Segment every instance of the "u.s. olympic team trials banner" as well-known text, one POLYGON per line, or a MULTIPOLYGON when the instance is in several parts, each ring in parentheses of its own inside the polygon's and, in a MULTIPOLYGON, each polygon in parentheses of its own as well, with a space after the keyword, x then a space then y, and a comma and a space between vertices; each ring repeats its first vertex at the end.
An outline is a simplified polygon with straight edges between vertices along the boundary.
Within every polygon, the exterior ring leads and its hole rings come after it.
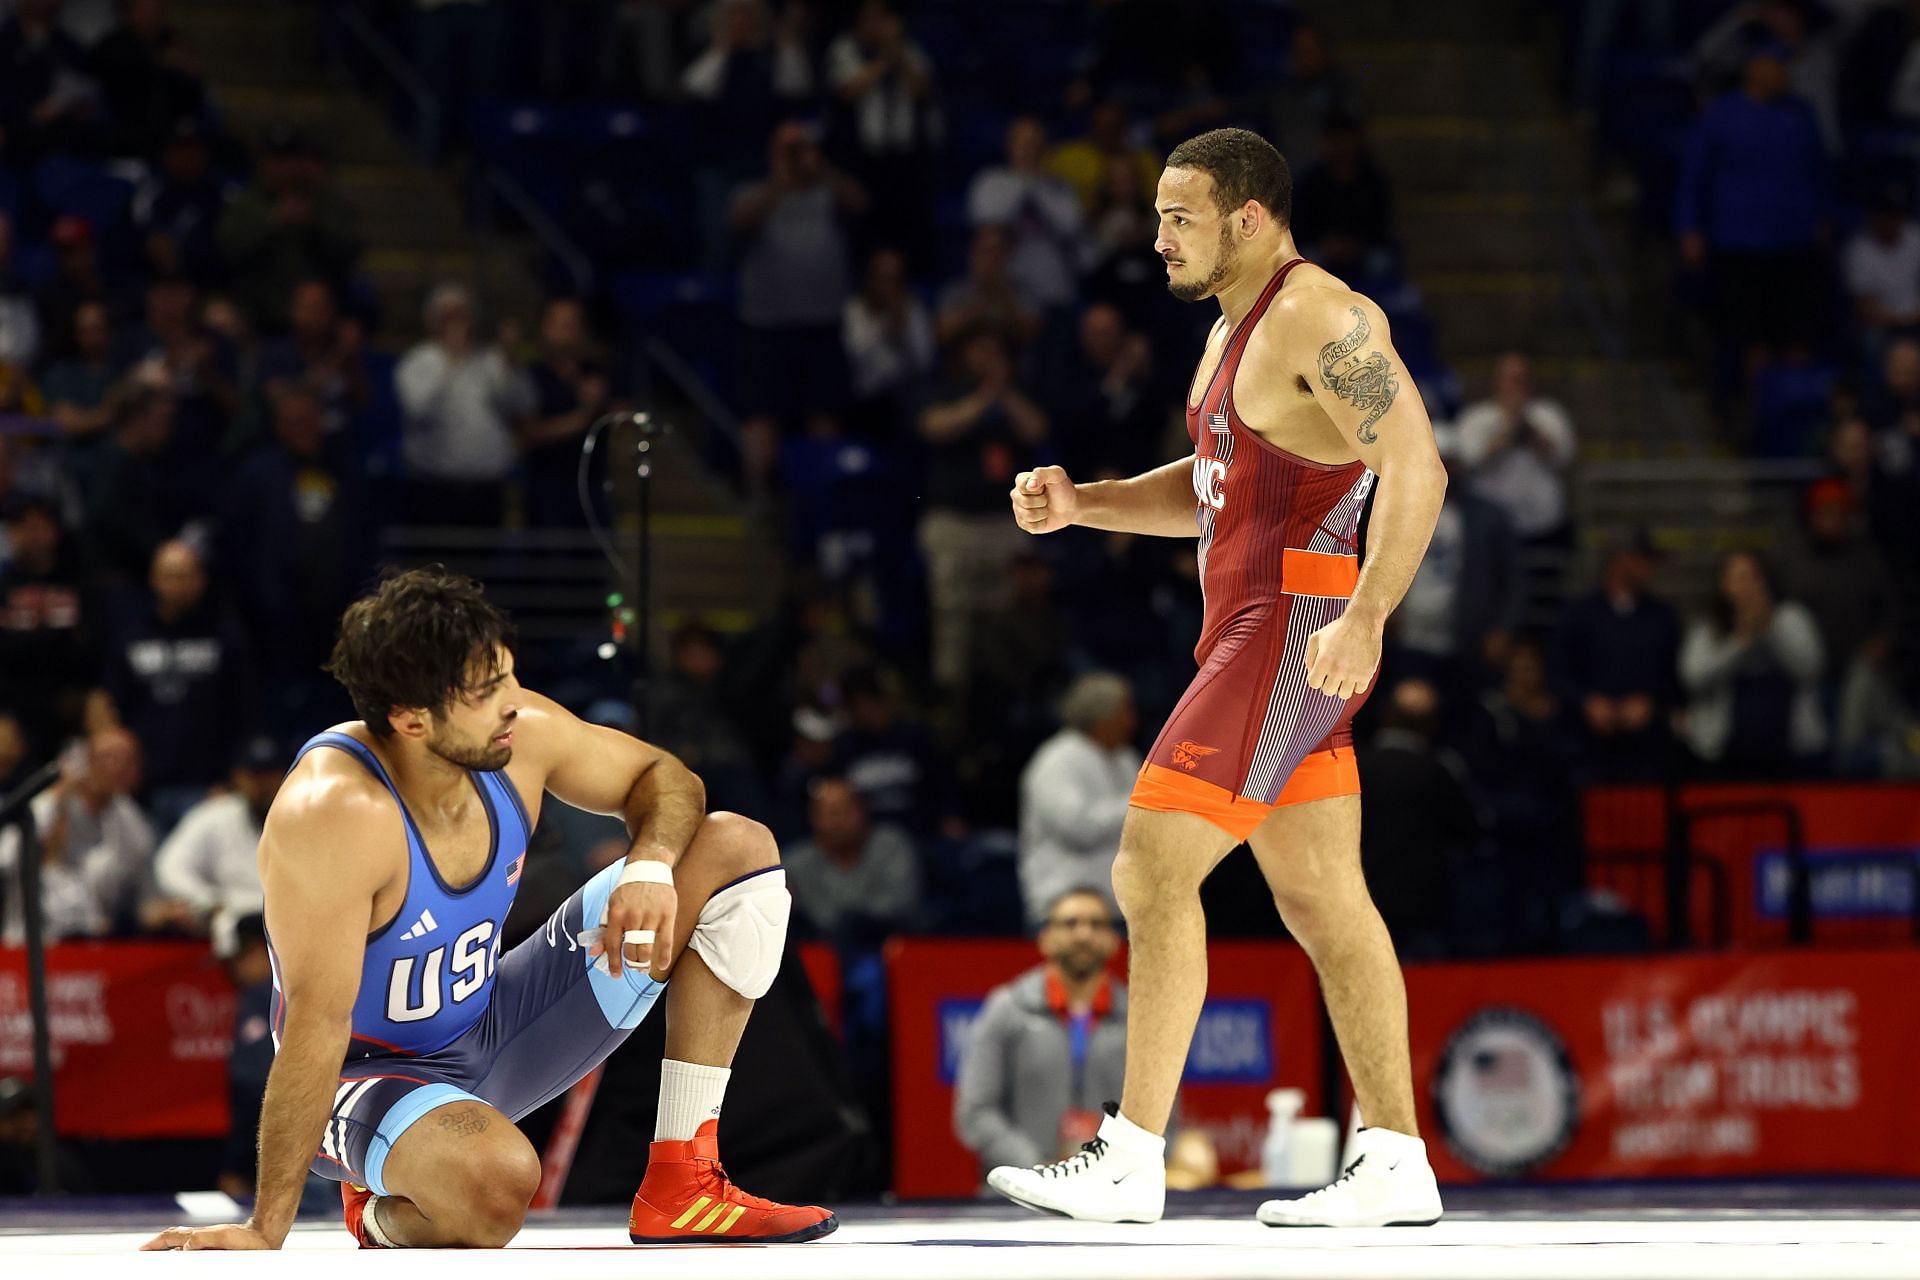
MULTIPOLYGON (((1920 949, 1908 947, 1408 966, 1415 1095, 1437 1172, 1445 1182, 1843 1174, 1920 1177, 1920 1108, 1911 1105, 1914 1048, 1920 1038, 1920 949)), ((48 959, 60 1132, 71 1137, 214 1137, 226 1131, 226 1060, 232 1033, 233 991, 204 944, 123 942, 63 944, 48 959)), ((1257 1165, 1268 1088, 1281 1083, 1306 1089, 1309 1113, 1323 1113, 1318 999, 1310 967, 1297 948, 1268 942, 1210 946, 1210 993, 1181 1093, 1184 1122, 1210 1132, 1228 1172, 1257 1165)), ((970 1195, 980 1172, 952 1135, 951 1083, 968 1025, 988 991, 1038 961, 1029 942, 897 941, 890 954, 898 1191, 908 1196, 970 1195)), ((24 953, 0 949, 0 1075, 28 1076, 32 1069, 24 953)))
MULTIPOLYGON (((221 965, 203 942, 77 942, 49 948, 47 978, 58 1132, 69 1137, 139 1138, 224 1136, 228 1128, 227 1065, 232 1043, 236 996, 221 965)), ((25 951, 0 948, 0 1076, 31 1077, 33 1070, 30 1009, 25 951)))
POLYGON ((1407 969, 1416 1096, 1435 1171, 1443 1182, 1846 1174, 1920 1176, 1920 1108, 1913 1105, 1914 1048, 1920 1041, 1920 950, 1905 949, 1411 966, 1407 969))
MULTIPOLYGON (((1257 1167, 1266 1125, 1265 1094, 1281 1084, 1306 1090, 1308 1114, 1320 1112, 1321 1038, 1317 989, 1310 964, 1296 946, 1271 943, 1214 943, 1208 947, 1209 992, 1187 1063, 1179 1099, 1182 1125, 1205 1130, 1214 1141, 1223 1173, 1257 1167)), ((979 1188, 983 1171, 954 1135, 952 1095, 965 1036, 989 991, 1040 962, 1032 942, 899 939, 889 944, 887 956, 893 1058, 895 1191, 906 1197, 967 1196, 979 1188)))

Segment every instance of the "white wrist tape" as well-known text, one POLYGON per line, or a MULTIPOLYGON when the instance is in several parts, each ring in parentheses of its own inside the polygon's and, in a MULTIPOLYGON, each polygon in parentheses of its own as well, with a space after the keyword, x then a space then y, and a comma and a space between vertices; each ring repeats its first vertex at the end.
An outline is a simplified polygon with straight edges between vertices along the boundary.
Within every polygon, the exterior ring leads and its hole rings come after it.
POLYGON ((674 884, 672 869, 668 864, 656 860, 629 858, 616 883, 616 888, 633 883, 648 883, 670 886, 674 884))

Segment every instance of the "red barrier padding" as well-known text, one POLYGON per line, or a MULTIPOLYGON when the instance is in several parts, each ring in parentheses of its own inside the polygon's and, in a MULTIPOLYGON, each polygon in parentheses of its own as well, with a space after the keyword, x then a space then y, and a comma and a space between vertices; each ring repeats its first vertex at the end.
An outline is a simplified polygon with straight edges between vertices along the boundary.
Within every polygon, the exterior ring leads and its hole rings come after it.
MULTIPOLYGON (((1820 945, 1873 946, 1904 943, 1911 939, 1915 855, 1920 853, 1920 786, 1909 783, 1802 783, 1798 784, 1700 784, 1679 788, 1675 797, 1681 810, 1720 809, 1692 826, 1692 848, 1722 868, 1727 882, 1730 943, 1742 947, 1774 947, 1788 944, 1787 826, 1783 815, 1763 810, 1788 805, 1798 815, 1812 876, 1815 942, 1820 945), (1752 805, 1750 812, 1727 811, 1752 805)), ((1662 787, 1590 788, 1583 799, 1586 845, 1595 854, 1659 852, 1668 845, 1668 794, 1662 787)), ((1658 927, 1665 918, 1665 884, 1656 865, 1637 872, 1607 863, 1603 856, 1590 863, 1589 883, 1615 892, 1658 927)), ((1712 904, 1703 881, 1695 881, 1691 922, 1696 942, 1711 943, 1712 904)))
MULTIPOLYGON (((63 1136, 116 1139, 224 1136, 228 1129, 227 1072, 236 998, 222 966, 203 943, 175 942, 64 943, 48 951, 48 992, 56 1086, 56 1127, 63 1136)), ((26 952, 0 948, 0 1074, 31 1077, 33 1069, 26 952)))
MULTIPOLYGON (((1215 943, 1208 947, 1209 994, 1179 1099, 1184 1124, 1207 1130, 1217 1147, 1223 1173, 1257 1167, 1266 1124, 1265 1094, 1282 1084, 1306 1090, 1308 1115, 1321 1111, 1321 1045, 1317 989, 1310 964, 1296 946, 1262 943, 1215 943)), ((889 944, 887 958, 893 1059, 895 1190, 905 1197, 967 1196, 979 1187, 982 1170, 952 1132, 952 1083, 965 1033, 987 992, 1040 962, 1032 942, 899 939, 889 944)), ((1124 976, 1124 959, 1116 959, 1115 976, 1124 976)))
POLYGON ((1911 1105, 1912 1047, 1920 1041, 1920 951, 1906 949, 1410 966, 1407 973, 1416 1096, 1434 1167, 1443 1182, 1520 1178, 1556 1180, 1793 1174, 1920 1175, 1920 1110, 1911 1105))

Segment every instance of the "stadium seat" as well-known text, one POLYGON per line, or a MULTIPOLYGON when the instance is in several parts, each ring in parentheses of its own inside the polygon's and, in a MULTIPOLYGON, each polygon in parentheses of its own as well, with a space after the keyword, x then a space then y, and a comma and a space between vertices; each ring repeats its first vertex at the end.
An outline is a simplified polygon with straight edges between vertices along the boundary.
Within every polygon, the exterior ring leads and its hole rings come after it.
POLYGON ((16 223, 12 273, 18 282, 32 288, 38 288, 52 283, 57 273, 57 259, 52 246, 44 241, 21 242, 16 223))
POLYGON ((924 899, 933 906, 927 925, 933 932, 960 935, 1016 935, 1024 932, 1024 913, 1017 870, 1018 838, 1012 831, 984 830, 962 839, 944 839, 935 844, 923 860, 924 899))
POLYGON ((1239 37, 1243 71, 1248 78, 1256 80, 1281 78, 1286 74, 1295 16, 1289 6, 1269 3, 1249 3, 1237 7, 1234 15, 1239 37))
POLYGON ((1753 452, 1759 457, 1790 458, 1806 456, 1814 436, 1829 413, 1830 398, 1837 373, 1831 364, 1773 365, 1757 374, 1753 386, 1755 433, 1753 452))
POLYGON ((366 352, 369 394, 369 404, 355 417, 353 429, 369 475, 375 478, 400 475, 403 468, 401 448, 403 417, 394 381, 397 357, 377 349, 366 352))
POLYGON ((33 174, 34 198, 49 217, 70 214, 85 217, 99 235, 118 223, 130 203, 134 189, 133 183, 112 173, 98 163, 56 155, 42 161, 33 174))
POLYGON ((1660 51, 1614 50, 1606 58, 1599 97, 1600 129, 1607 141, 1625 155, 1641 179, 1641 220, 1663 226, 1670 213, 1681 156, 1697 110, 1696 92, 1688 60, 1660 51))
POLYGON ((615 277, 612 290, 615 303, 635 334, 664 340, 722 399, 729 398, 734 381, 737 322, 734 310, 732 277, 686 272, 636 272, 624 272, 615 277))
POLYGON ((1920 155, 1920 127, 1896 121, 1848 130, 1839 169, 1841 195, 1859 203, 1865 203, 1890 186, 1897 186, 1911 195, 1919 188, 1920 166, 1915 163, 1920 155))

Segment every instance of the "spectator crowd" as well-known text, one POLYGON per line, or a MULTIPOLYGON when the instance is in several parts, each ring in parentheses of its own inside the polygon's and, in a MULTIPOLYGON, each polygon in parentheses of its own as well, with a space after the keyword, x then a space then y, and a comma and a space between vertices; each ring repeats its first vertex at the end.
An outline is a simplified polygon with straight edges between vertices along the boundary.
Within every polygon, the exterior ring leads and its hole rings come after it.
MULTIPOLYGON (((1202 603, 1191 543, 1085 530, 1030 540, 1008 518, 1005 493, 1018 470, 1055 461, 1081 480, 1138 473, 1186 450, 1180 411, 1212 312, 1166 294, 1152 200, 1167 149, 1206 127, 1245 123, 1277 141, 1293 166, 1300 247, 1385 306, 1452 479, 1427 556, 1388 632, 1384 680, 1357 721, 1367 878, 1406 957, 1576 950, 1619 940, 1594 924, 1578 812, 1584 786, 1681 778, 1920 778, 1912 608, 1920 562, 1920 21, 1911 5, 1786 0, 1680 6, 1566 0, 1572 90, 1633 176, 1705 340, 1699 365, 1729 450, 1811 460, 1818 474, 1772 549, 1727 552, 1701 608, 1688 606, 1656 529, 1583 529, 1575 498, 1583 406, 1549 396, 1527 351, 1496 356, 1484 397, 1460 404, 1402 268, 1392 175, 1373 154, 1367 105, 1325 32, 1281 3, 1153 0, 988 7, 986 0, 595 0, 358 5, 416 65, 435 99, 410 125, 429 154, 511 166, 503 102, 634 111, 648 163, 601 137, 612 173, 589 162, 533 195, 604 263, 597 293, 552 292, 534 314, 498 314, 468 280, 439 281, 404 315, 384 310, 364 271, 367 238, 323 141, 282 125, 245 138, 227 124, 160 0, 123 0, 98 35, 78 37, 80 0, 0 2, 0 795, 49 758, 67 767, 35 807, 47 931, 55 940, 145 933, 211 937, 242 990, 242 1027, 264 1028, 266 974, 253 849, 297 743, 353 712, 321 670, 340 611, 379 571, 383 525, 556 530, 580 525, 580 446, 596 419, 635 406, 634 339, 663 339, 708 383, 737 429, 709 460, 784 551, 777 608, 739 628, 685 617, 665 640, 642 720, 618 681, 581 676, 576 647, 528 642, 519 673, 593 719, 657 739, 702 774, 712 805, 762 816, 782 839, 798 933, 841 949, 854 1069, 884 1072, 881 942, 897 932, 1034 933, 1043 964, 994 993, 957 1082, 955 1127, 986 1164, 1046 1160, 1089 1136, 1122 1068, 1126 989, 1106 975, 1121 938, 1109 876, 1142 747, 1186 687, 1202 603), (1541 564, 1558 576, 1551 615, 1530 606, 1541 564)), ((549 806, 507 936, 516 939, 626 841, 617 823, 549 806)), ((1244 857, 1224 867, 1207 905, 1216 932, 1271 933, 1279 926, 1244 857)), ((21 939, 20 840, 0 832, 0 946, 21 939)), ((247 1129, 268 1053, 257 1030, 235 1059, 236 1132, 247 1129)), ((226 1165, 244 1192, 245 1143, 226 1165)))
MULTIPOLYGON (((1172 304, 1160 278, 1152 194, 1168 144, 1212 124, 1247 121, 1283 138, 1297 166, 1297 228, 1306 254, 1385 296, 1399 276, 1392 182, 1369 150, 1365 108, 1321 30, 1295 20, 1273 41, 1279 64, 1250 67, 1232 33, 1268 12, 1186 3, 1172 39, 1157 0, 1120 0, 1050 16, 1045 39, 1077 52, 1056 76, 989 105, 944 62, 951 7, 720 0, 712 5, 419 5, 404 41, 446 108, 427 123, 434 147, 484 146, 468 108, 507 73, 484 62, 488 22, 530 35, 516 90, 557 102, 615 90, 683 112, 695 149, 684 250, 726 298, 723 393, 740 422, 731 475, 787 546, 781 606, 743 632, 686 621, 666 644, 648 731, 703 773, 715 804, 766 815, 786 843, 801 928, 855 946, 907 929, 1020 931, 1079 886, 1103 891, 1140 746, 1184 689, 1201 603, 1190 544, 1087 531, 1032 541, 1008 520, 1004 493, 1020 468, 1055 460, 1083 479, 1136 472, 1186 448, 1178 409, 1211 312, 1172 304)), ((466 282, 440 283, 415 315, 382 314, 359 271, 361 236, 325 149, 289 128, 234 138, 178 45, 162 0, 135 0, 92 46, 66 35, 58 0, 18 0, 0 28, 0 785, 62 752, 74 765, 41 805, 50 920, 59 935, 205 930, 248 909, 247 847, 293 743, 350 713, 320 670, 338 613, 376 571, 381 523, 556 527, 580 522, 574 475, 588 425, 633 396, 605 339, 608 299, 553 295, 538 316, 494 316, 466 282)), ((1585 783, 1676 776, 1914 776, 1920 740, 1896 606, 1913 567, 1920 453, 1920 239, 1906 191, 1881 185, 1846 235, 1832 175, 1848 108, 1799 98, 1825 74, 1786 16, 1820 10, 1812 3, 1745 5, 1699 57, 1709 96, 1673 182, 1678 260, 1700 276, 1731 399, 1765 412, 1769 372, 1833 360, 1825 477, 1806 492, 1803 527, 1775 556, 1728 555, 1709 607, 1690 619, 1664 595, 1659 545, 1644 533, 1614 539, 1595 584, 1544 627, 1524 609, 1528 557, 1574 548, 1578 409, 1540 394, 1526 353, 1499 357, 1487 398, 1462 406, 1418 368, 1453 482, 1429 553, 1390 631, 1385 683, 1359 723, 1370 871, 1403 946, 1430 953, 1563 946, 1559 907, 1582 892, 1577 793, 1585 783), (1843 278, 1856 295, 1845 348, 1821 347, 1818 300, 1843 278), (1447 885, 1478 877, 1498 905, 1463 923, 1447 885)), ((605 829, 556 822, 549 839, 586 861, 618 851, 605 829)), ((537 647, 521 659, 528 684, 566 673, 537 647)))

